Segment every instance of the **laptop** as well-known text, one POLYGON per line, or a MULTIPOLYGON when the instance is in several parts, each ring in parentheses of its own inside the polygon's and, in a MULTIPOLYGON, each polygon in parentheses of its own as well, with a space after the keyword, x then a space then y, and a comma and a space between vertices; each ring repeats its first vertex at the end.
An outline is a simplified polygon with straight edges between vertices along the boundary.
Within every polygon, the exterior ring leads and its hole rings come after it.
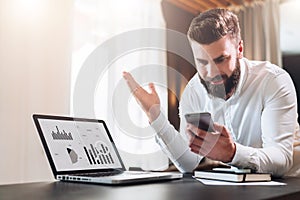
POLYGON ((106 124, 103 120, 79 118, 60 116, 34 114, 33 119, 50 165, 54 176, 58 180, 65 181, 94 183, 105 184, 122 184, 159 181, 160 180, 166 180, 179 179, 183 177, 182 173, 165 172, 126 171, 124 165, 108 129, 106 124))

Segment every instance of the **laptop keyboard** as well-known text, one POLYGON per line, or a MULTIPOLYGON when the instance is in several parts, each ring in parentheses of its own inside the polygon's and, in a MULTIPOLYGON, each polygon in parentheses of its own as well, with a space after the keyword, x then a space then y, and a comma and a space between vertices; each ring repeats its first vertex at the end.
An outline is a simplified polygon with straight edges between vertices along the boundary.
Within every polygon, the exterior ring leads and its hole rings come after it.
MULTIPOLYGON (((76 174, 76 176, 91 177, 100 177, 111 176, 118 175, 124 173, 124 171, 119 171, 115 172, 102 172, 92 173, 88 173, 76 174)), ((149 174, 149 172, 137 171, 125 171, 125 174, 128 175, 134 175, 149 174)))
POLYGON ((99 172, 95 173, 88 173, 76 174, 76 176, 91 177, 98 177, 111 176, 123 173, 121 172, 99 172))

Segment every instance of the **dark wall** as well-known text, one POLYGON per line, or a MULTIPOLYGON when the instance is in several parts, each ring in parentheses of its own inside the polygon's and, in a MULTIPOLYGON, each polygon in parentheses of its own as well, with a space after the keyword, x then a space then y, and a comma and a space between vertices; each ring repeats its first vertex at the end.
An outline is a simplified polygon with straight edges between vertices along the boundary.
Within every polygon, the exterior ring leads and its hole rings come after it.
MULTIPOLYGON (((298 108, 298 114, 300 113, 299 110, 300 112, 299 106, 300 106, 299 102, 300 104, 300 54, 296 55, 284 55, 283 58, 283 67, 290 75, 294 83, 296 90, 297 94, 298 108)), ((298 122, 300 122, 300 120, 298 117, 298 122)))
MULTIPOLYGON (((178 105, 179 100, 182 92, 185 86, 187 80, 189 80, 196 73, 196 69, 186 60, 193 60, 193 56, 192 51, 189 44, 187 40, 178 42, 173 40, 171 36, 167 34, 167 49, 173 49, 175 48, 186 49, 189 58, 184 58, 168 51, 167 54, 167 65, 177 71, 168 70, 168 89, 169 87, 168 96, 168 119, 174 126, 178 130, 179 126, 178 105)), ((167 29, 175 30, 186 35, 191 21, 195 16, 165 1, 162 1, 162 10, 166 23, 167 29)))

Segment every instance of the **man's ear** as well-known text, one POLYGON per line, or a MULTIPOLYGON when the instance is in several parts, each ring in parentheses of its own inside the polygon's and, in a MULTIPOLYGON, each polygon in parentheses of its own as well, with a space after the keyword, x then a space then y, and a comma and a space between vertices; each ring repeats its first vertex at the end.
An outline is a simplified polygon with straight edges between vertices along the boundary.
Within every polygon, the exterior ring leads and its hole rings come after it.
POLYGON ((243 44, 243 40, 240 40, 239 44, 238 45, 238 55, 237 55, 239 59, 243 58, 243 51, 244 49, 243 44))

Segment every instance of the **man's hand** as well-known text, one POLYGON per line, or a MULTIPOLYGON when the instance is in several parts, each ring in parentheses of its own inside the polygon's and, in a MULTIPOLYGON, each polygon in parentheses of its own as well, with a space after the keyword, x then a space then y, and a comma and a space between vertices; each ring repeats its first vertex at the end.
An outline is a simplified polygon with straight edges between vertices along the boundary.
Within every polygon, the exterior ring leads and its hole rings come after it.
POLYGON ((186 130, 188 134, 189 138, 189 145, 192 152, 196 153, 214 160, 225 162, 231 162, 235 154, 236 148, 235 144, 227 128, 218 124, 214 123, 214 128, 217 132, 208 132, 204 131, 193 125, 188 123, 186 130))
POLYGON ((152 122, 159 116, 160 112, 160 100, 156 91, 153 83, 149 83, 150 93, 149 93, 140 86, 134 79, 131 75, 131 74, 127 72, 123 72, 123 76, 127 83, 132 93, 144 111, 147 115, 150 123, 152 122))

